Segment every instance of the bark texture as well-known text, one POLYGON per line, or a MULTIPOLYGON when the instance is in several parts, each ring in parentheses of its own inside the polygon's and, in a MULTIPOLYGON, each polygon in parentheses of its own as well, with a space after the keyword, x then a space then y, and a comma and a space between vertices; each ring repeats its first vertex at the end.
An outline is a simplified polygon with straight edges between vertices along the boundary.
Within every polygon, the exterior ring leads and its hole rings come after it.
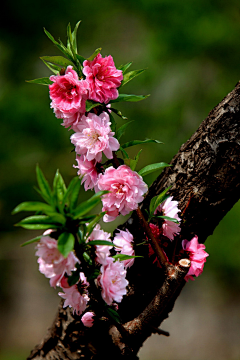
MULTIPOLYGON (((178 201, 182 213, 181 234, 173 243, 172 254, 173 264, 164 271, 158 268, 147 259, 136 261, 134 266, 128 272, 129 287, 127 295, 119 306, 119 312, 122 319, 122 325, 117 327, 108 319, 97 321, 92 328, 84 328, 78 316, 73 316, 69 309, 63 309, 60 302, 57 316, 52 326, 43 340, 32 352, 28 359, 95 359, 120 359, 124 357, 128 359, 137 359, 137 353, 142 344, 158 327, 164 319, 168 317, 181 290, 185 283, 184 277, 189 268, 178 265, 178 255, 182 239, 190 239, 197 233, 200 242, 204 243, 208 236, 212 234, 217 225, 240 197, 240 82, 233 91, 226 96, 221 103, 214 108, 193 135, 180 149, 171 162, 171 166, 164 171, 151 187, 142 205, 142 210, 147 208, 152 197, 158 194, 166 188, 172 186, 169 192, 178 201)), ((132 216, 124 225, 134 236, 136 242, 141 242, 145 237, 137 216, 134 212, 132 216)), ((137 249, 139 255, 146 253, 148 249, 140 245, 137 249)))

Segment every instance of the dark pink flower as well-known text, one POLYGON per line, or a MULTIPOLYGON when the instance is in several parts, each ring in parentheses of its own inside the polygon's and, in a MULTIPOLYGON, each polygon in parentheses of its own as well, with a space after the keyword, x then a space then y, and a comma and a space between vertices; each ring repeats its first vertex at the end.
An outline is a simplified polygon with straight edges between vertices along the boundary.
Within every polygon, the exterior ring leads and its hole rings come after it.
POLYGON ((85 158, 89 161, 95 160, 100 163, 102 159, 102 151, 108 159, 113 159, 113 151, 117 151, 119 149, 120 145, 118 141, 114 136, 115 133, 111 131, 109 115, 105 111, 98 116, 90 112, 87 117, 82 115, 81 121, 74 130, 78 130, 71 137, 71 141, 76 147, 76 152, 80 155, 85 155, 85 158))
POLYGON ((89 190, 94 188, 96 192, 99 191, 97 185, 98 177, 98 173, 96 169, 96 160, 88 161, 84 155, 80 156, 77 156, 76 159, 78 165, 74 165, 72 166, 79 169, 77 173, 82 180, 81 183, 82 185, 84 182, 84 187, 85 191, 89 190))
MULTIPOLYGON (((133 247, 133 236, 126 228, 126 231, 120 230, 119 229, 119 233, 116 233, 114 238, 113 242, 116 247, 116 251, 126 255, 133 256, 134 256, 135 253, 133 247)), ((132 266, 134 262, 134 258, 131 259, 122 261, 125 267, 125 268, 130 267, 132 266)))
POLYGON ((129 167, 125 165, 121 165, 116 169, 112 167, 107 168, 104 174, 99 174, 98 186, 99 190, 107 190, 111 192, 102 196, 102 200, 103 204, 103 211, 107 211, 107 214, 104 215, 103 220, 107 222, 114 220, 119 214, 126 215, 133 210, 137 209, 139 203, 143 201, 143 194, 148 190, 147 184, 143 181, 141 176, 137 172, 133 171, 129 167))
MULTIPOLYGON (((171 196, 166 199, 163 203, 158 206, 154 213, 155 214, 160 213, 164 216, 170 217, 171 218, 175 218, 179 223, 181 220, 177 213, 181 211, 178 208, 178 201, 172 201, 173 197, 171 196)), ((163 231, 163 235, 167 237, 171 240, 173 240, 175 235, 177 235, 180 233, 181 229, 179 224, 172 221, 168 220, 165 219, 162 226, 163 231)))
POLYGON ((118 92, 117 88, 120 86, 123 79, 122 71, 116 69, 112 56, 110 55, 104 58, 103 59, 100 53, 92 61, 86 60, 83 63, 83 74, 85 75, 89 85, 89 99, 94 100, 94 101, 107 104, 111 100, 115 100, 118 96, 118 92))
POLYGON ((86 101, 88 97, 88 84, 86 80, 79 80, 77 73, 72 68, 72 66, 68 66, 66 70, 65 75, 55 75, 50 76, 50 80, 53 81, 53 84, 49 85, 50 97, 52 101, 51 106, 54 110, 55 113, 58 118, 62 118, 64 120, 63 125, 67 127, 71 126, 79 120, 80 114, 84 114, 85 112, 86 101))
POLYGON ((92 318, 96 315, 92 312, 87 312, 82 316, 81 320, 84 326, 87 327, 92 327, 94 322, 94 318, 92 318))
POLYGON ((204 263, 206 262, 206 257, 210 255, 205 251, 204 252, 205 246, 204 244, 199 244, 198 241, 198 237, 195 235, 192 240, 188 241, 189 240, 184 240, 182 241, 182 245, 183 249, 189 253, 189 258, 191 262, 191 265, 187 275, 185 276, 185 280, 188 281, 189 279, 194 280, 193 275, 198 276, 203 272, 204 263))
POLYGON ((104 301, 109 305, 110 305, 115 301, 119 303, 121 302, 123 297, 127 292, 126 288, 129 282, 126 279, 126 271, 124 267, 124 264, 118 261, 114 262, 112 257, 111 259, 112 261, 106 265, 102 265, 100 269, 101 274, 99 275, 98 280, 99 283, 102 288, 102 292, 101 294, 104 301))

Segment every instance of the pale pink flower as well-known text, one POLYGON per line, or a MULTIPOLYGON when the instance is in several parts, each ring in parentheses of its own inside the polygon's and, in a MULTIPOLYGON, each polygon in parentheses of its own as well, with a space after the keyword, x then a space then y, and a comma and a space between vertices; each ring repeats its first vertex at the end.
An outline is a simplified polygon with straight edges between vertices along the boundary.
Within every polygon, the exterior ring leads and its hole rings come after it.
POLYGON ((77 173, 82 180, 81 183, 82 185, 84 182, 84 187, 85 191, 89 190, 94 188, 96 192, 99 192, 97 184, 98 180, 98 173, 96 167, 96 160, 88 161, 84 155, 80 156, 77 155, 76 160, 78 164, 79 165, 73 165, 74 168, 78 168, 79 169, 77 173))
POLYGON ((61 282, 61 286, 64 293, 60 292, 57 294, 64 299, 65 299, 64 305, 63 306, 64 308, 68 306, 73 309, 73 313, 76 313, 77 315, 81 315, 85 310, 87 306, 89 299, 87 288, 89 285, 84 274, 85 273, 80 272, 80 278, 78 284, 71 286, 68 285, 66 278, 63 278, 61 282))
POLYGON ((37 251, 36 252, 36 256, 39 256, 38 260, 39 266, 39 271, 44 274, 48 278, 50 278, 50 285, 54 287, 59 286, 59 283, 64 275, 64 274, 71 275, 71 272, 76 270, 75 266, 78 261, 79 264, 79 259, 75 256, 73 252, 70 252, 66 259, 59 251, 57 247, 57 240, 54 239, 48 236, 43 236, 40 240, 36 247, 37 251))
MULTIPOLYGON (((170 217, 171 218, 175 218, 179 223, 181 220, 178 215, 178 212, 180 212, 180 209, 178 209, 178 201, 172 201, 173 197, 171 196, 170 196, 161 204, 157 207, 154 213, 155 214, 160 213, 164 216, 170 217)), ((180 233, 181 229, 179 224, 172 222, 174 221, 164 220, 162 227, 163 231, 163 235, 167 237, 171 240, 173 240, 175 235, 177 235, 180 233)))
POLYGON ((113 258, 109 264, 101 266, 100 271, 101 273, 98 278, 98 281, 102 289, 102 293, 101 294, 104 301, 109 305, 110 305, 115 301, 119 303, 121 302, 123 297, 127 292, 126 288, 129 282, 126 279, 126 271, 124 267, 124 264, 118 261, 113 262, 113 258))
POLYGON ((73 130, 75 131, 77 124, 81 121, 82 113, 78 112, 75 113, 67 112, 60 111, 57 107, 53 107, 53 102, 52 104, 51 102, 50 107, 53 108, 55 115, 58 119, 62 119, 64 123, 60 124, 66 128, 74 129, 73 130))
MULTIPOLYGON (((100 264, 105 265, 109 263, 109 261, 112 261, 110 257, 110 249, 112 249, 112 247, 111 246, 103 245, 96 245, 96 258, 95 260, 100 264)), ((111 233, 105 232, 101 229, 99 224, 97 224, 91 234, 87 241, 99 240, 103 240, 111 242, 111 233)))
POLYGON ((89 84, 89 99, 94 100, 94 101, 107 104, 111 100, 115 100, 118 96, 118 92, 117 88, 121 85, 121 81, 123 80, 123 75, 121 70, 117 70, 114 63, 112 56, 110 55, 104 58, 103 59, 100 53, 92 61, 86 60, 83 63, 83 73, 86 77, 89 84))
POLYGON ((192 240, 188 241, 189 240, 184 240, 182 241, 182 245, 183 249, 189 253, 189 258, 191 262, 191 265, 189 270, 186 276, 185 275, 185 280, 188 281, 189 279, 194 280, 193 276, 194 274, 197 278, 203 271, 204 264, 206 261, 206 257, 210 255, 205 251, 204 252, 205 246, 204 244, 199 244, 198 241, 198 236, 195 235, 192 240))
POLYGON ((92 312, 87 312, 82 316, 81 320, 84 326, 87 327, 92 327, 94 322, 94 318, 92 318, 96 315, 92 312))
POLYGON ((117 151, 119 149, 120 145, 118 141, 114 136, 115 133, 111 131, 109 115, 105 111, 98 116, 90 112, 87 117, 82 115, 81 121, 77 126, 75 130, 79 130, 71 136, 71 141, 76 147, 76 152, 80 155, 85 155, 85 158, 89 161, 95 160, 100 163, 102 159, 102 151, 108 159, 113 159, 113 151, 117 151))
POLYGON ((63 118, 64 122, 63 123, 65 127, 71 126, 78 120, 79 115, 73 116, 71 115, 76 113, 85 114, 86 101, 88 97, 88 82, 85 80, 79 80, 77 73, 73 70, 72 66, 68 66, 65 72, 65 75, 54 75, 50 76, 50 80, 53 81, 53 84, 49 85, 50 97, 52 101, 51 106, 54 110, 55 113, 58 118, 63 118))
POLYGON ((133 171, 129 167, 125 165, 121 165, 116 169, 112 167, 107 168, 104 174, 99 174, 98 186, 99 190, 107 190, 111 192, 102 196, 103 207, 103 211, 107 211, 107 214, 104 215, 103 220, 107 222, 114 220, 119 214, 126 215, 133 210, 137 209, 139 203, 143 201, 143 194, 148 190, 147 184, 143 181, 141 176, 137 172, 133 171))
MULTIPOLYGON (((114 245, 117 246, 116 251, 126 255, 133 256, 134 256, 135 253, 133 247, 133 236, 126 228, 126 231, 120 230, 119 229, 119 233, 116 233, 116 234, 113 241, 114 245)), ((125 268, 130 267, 132 266, 134 262, 134 258, 132 259, 124 260, 123 263, 125 267, 125 268)))

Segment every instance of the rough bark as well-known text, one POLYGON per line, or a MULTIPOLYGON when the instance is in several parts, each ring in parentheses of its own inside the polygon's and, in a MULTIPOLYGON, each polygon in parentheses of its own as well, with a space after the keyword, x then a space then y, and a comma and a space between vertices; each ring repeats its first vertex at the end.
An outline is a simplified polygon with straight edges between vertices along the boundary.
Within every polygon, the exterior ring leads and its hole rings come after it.
MULTIPOLYGON (((180 150, 171 162, 172 166, 166 169, 151 187, 142 205, 142 209, 147 208, 152 197, 158 194, 168 186, 172 186, 169 192, 179 202, 179 206, 182 212, 181 235, 175 241, 172 250, 172 257, 179 253, 182 238, 190 240, 197 233, 200 242, 204 243, 208 236, 212 234, 217 225, 240 197, 240 82, 233 91, 226 96, 221 103, 214 108, 189 140, 181 146, 180 150)), ((72 316, 70 309, 63 309, 60 302, 57 316, 51 328, 45 338, 32 352, 28 359, 93 359, 108 358, 120 359, 124 357, 130 359, 137 359, 137 353, 142 344, 158 327, 169 314, 185 283, 184 278, 188 268, 180 266, 177 261, 165 271, 156 267, 147 258, 136 261, 134 266, 128 271, 129 288, 127 294, 119 307, 119 312, 122 319, 122 325, 117 327, 108 319, 97 321, 92 328, 84 328, 78 316, 72 316)), ((136 242, 140 242, 145 237, 137 216, 134 212, 130 219, 123 226, 133 233, 136 242)), ((143 254, 147 252, 146 246, 137 247, 138 254, 143 254)))

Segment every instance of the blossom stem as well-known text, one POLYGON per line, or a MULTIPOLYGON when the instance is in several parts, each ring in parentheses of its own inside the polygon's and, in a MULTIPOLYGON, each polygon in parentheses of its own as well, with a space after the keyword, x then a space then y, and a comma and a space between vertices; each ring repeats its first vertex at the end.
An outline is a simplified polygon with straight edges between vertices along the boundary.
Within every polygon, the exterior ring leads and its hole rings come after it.
POLYGON ((161 265, 162 265, 166 270, 169 265, 169 264, 168 260, 165 254, 159 245, 152 232, 142 212, 140 208, 138 207, 136 211, 139 218, 148 237, 149 238, 151 239, 151 245, 156 254, 157 257, 161 265))
POLYGON ((118 168, 120 165, 120 163, 117 157, 115 152, 113 150, 113 158, 112 162, 115 168, 118 168))

